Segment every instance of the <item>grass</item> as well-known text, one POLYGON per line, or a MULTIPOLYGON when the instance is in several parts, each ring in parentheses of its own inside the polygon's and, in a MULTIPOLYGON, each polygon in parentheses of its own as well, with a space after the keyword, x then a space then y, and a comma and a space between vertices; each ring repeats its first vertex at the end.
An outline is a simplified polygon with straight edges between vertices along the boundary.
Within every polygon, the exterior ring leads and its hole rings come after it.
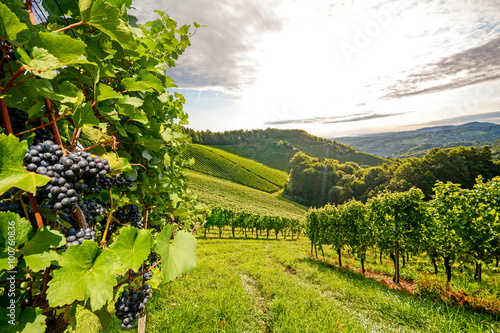
POLYGON ((225 179, 263 191, 272 193, 280 190, 288 179, 288 174, 283 171, 271 168, 255 161, 232 154, 216 148, 194 144, 190 144, 186 152, 186 158, 194 158, 195 162, 191 169, 200 172, 216 177, 225 179))
MULTIPOLYGON (((199 238, 197 267, 187 275, 170 283, 162 285, 148 304, 147 332, 498 332, 500 328, 500 317, 487 314, 477 313, 463 307, 457 307, 445 302, 435 302, 429 299, 415 297, 403 291, 393 289, 372 279, 368 279, 350 270, 339 270, 322 261, 313 259, 309 255, 309 241, 303 237, 300 241, 199 238)), ((92 325, 81 323, 89 333, 92 325)), ((117 331, 115 323, 108 332, 117 331)))
POLYGON ((193 171, 188 171, 188 179, 189 189, 195 193, 202 202, 208 205, 213 205, 256 214, 282 216, 286 217, 304 219, 306 208, 288 200, 276 195, 270 194, 229 181, 193 171))

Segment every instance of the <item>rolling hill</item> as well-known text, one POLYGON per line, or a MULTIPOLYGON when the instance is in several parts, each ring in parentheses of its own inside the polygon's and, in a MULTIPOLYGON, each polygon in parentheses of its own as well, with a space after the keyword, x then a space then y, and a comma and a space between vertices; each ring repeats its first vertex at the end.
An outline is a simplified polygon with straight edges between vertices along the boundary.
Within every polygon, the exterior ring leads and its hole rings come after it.
POLYGON ((307 208, 276 195, 270 194, 229 181, 191 170, 188 173, 188 184, 190 190, 198 196, 199 200, 208 205, 215 206, 264 215, 272 215, 303 219, 307 208))
POLYGON ((190 144, 185 154, 186 158, 194 158, 195 162, 190 169, 216 177, 232 181, 239 184, 247 186, 270 193, 280 190, 288 179, 288 174, 283 171, 271 168, 267 166, 249 159, 212 147, 195 144, 190 144))
POLYGON ((380 156, 389 156, 398 158, 413 157, 423 157, 431 148, 449 148, 461 146, 468 147, 481 147, 485 145, 491 145, 493 155, 499 158, 500 152, 500 125, 489 123, 474 122, 456 126, 446 126, 428 127, 412 131, 394 132, 347 137, 335 138, 335 140, 354 147, 357 149, 380 156))
POLYGON ((314 136, 302 130, 284 130, 274 129, 243 131, 244 130, 220 132, 198 132, 186 128, 185 132, 191 136, 193 143, 219 148, 228 152, 266 165, 270 167, 284 171, 289 172, 291 167, 290 160, 296 153, 301 151, 306 154, 312 157, 320 157, 336 159, 343 163, 350 161, 363 165, 370 166, 379 165, 389 161, 383 158, 358 151, 351 147, 341 143, 327 139, 314 136))

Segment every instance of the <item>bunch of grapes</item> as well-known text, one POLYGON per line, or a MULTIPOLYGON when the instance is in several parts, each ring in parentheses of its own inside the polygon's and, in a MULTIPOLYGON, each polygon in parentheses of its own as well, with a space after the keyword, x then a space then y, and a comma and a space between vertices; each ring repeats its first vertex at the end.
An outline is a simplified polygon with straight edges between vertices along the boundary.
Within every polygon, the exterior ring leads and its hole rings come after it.
POLYGON ((66 232, 66 236, 67 244, 64 246, 67 248, 71 245, 78 245, 82 244, 84 240, 90 240, 95 241, 95 232, 88 228, 85 229, 81 228, 77 230, 75 228, 71 228, 66 232))
POLYGON ((140 313, 145 307, 151 295, 151 286, 145 284, 139 289, 139 293, 135 288, 131 287, 131 290, 124 290, 119 298, 115 304, 116 315, 122 322, 121 327, 125 329, 131 329, 140 315, 140 313))
MULTIPOLYGON (((153 275, 153 273, 152 271, 148 271, 142 275, 144 279, 145 283, 146 282, 152 279, 153 275)), ((131 271, 131 277, 134 278, 140 275, 142 273, 137 273, 133 271, 131 271)))
POLYGON ((13 202, 10 200, 5 200, 1 202, 0 203, 0 212, 12 212, 17 214, 21 216, 24 216, 24 212, 22 207, 21 204, 17 203, 18 202, 13 202))
POLYGON ((101 178, 99 181, 99 185, 102 189, 107 190, 111 188, 115 188, 132 187, 133 185, 133 180, 129 177, 124 177, 120 175, 113 175, 115 176, 101 178))
POLYGON ((95 223, 97 217, 100 216, 104 215, 106 208, 93 199, 89 199, 87 200, 83 200, 82 204, 80 206, 84 215, 88 224, 93 224, 95 223))
POLYGON ((137 228, 141 229, 143 228, 142 217, 140 211, 139 206, 135 205, 125 205, 116 212, 114 216, 121 224, 127 223, 131 223, 131 225, 137 228))
POLYGON ((26 170, 51 177, 49 183, 42 188, 40 192, 49 198, 54 210, 62 210, 62 212, 67 214, 76 208, 76 204, 88 187, 95 185, 99 179, 105 176, 110 169, 107 160, 102 160, 98 157, 94 156, 89 153, 74 153, 64 156, 61 147, 50 140, 46 140, 40 144, 30 145, 25 156, 26 170))
MULTIPOLYGON (((7 107, 11 126, 14 134, 17 134, 26 131, 26 121, 28 120, 28 116, 26 112, 13 108, 7 107)), ((3 122, 3 118, 0 117, 0 123, 3 127, 4 126, 3 122)))

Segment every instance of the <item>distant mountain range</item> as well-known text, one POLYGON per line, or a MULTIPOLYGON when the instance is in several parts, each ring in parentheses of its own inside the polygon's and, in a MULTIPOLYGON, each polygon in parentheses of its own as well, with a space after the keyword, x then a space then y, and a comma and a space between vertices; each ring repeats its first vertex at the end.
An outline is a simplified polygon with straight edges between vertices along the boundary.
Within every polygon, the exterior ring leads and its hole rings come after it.
POLYGON ((384 157, 394 157, 398 158, 413 157, 423 157, 431 148, 448 148, 461 146, 468 147, 474 146, 479 147, 486 145, 490 146, 494 156, 497 160, 500 159, 500 125, 486 122, 472 122, 461 125, 455 126, 445 126, 427 127, 412 131, 392 132, 363 135, 352 137, 331 138, 334 140, 353 147, 360 151, 384 157))

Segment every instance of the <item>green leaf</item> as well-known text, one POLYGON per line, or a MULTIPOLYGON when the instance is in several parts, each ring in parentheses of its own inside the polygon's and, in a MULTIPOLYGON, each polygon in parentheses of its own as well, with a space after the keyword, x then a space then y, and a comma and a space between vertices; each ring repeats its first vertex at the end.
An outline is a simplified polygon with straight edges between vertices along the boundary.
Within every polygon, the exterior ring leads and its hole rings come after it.
POLYGON ((154 151, 155 151, 161 148, 163 145, 159 140, 152 138, 145 136, 147 137, 142 137, 137 140, 137 144, 149 148, 154 151))
POLYGON ((59 61, 54 55, 50 54, 48 50, 34 46, 31 54, 32 58, 30 60, 25 66, 27 71, 32 73, 37 76, 48 79, 52 79, 56 77, 58 73, 54 70, 62 66, 59 61))
POLYGON ((99 129, 86 125, 82 125, 82 132, 80 138, 80 139, 89 144, 86 146, 91 146, 96 145, 100 143, 105 144, 113 141, 113 138, 104 133, 99 129))
POLYGON ((86 44, 82 41, 73 38, 68 35, 64 35, 62 34, 58 35, 46 32, 41 32, 37 35, 40 41, 40 46, 47 50, 51 54, 58 59, 61 64, 66 64, 71 63, 78 60, 85 52, 86 44))
POLYGON ((75 85, 69 82, 62 82, 58 88, 59 92, 55 92, 53 87, 49 80, 43 79, 33 80, 32 88, 39 94, 43 97, 50 98, 48 99, 59 101, 63 103, 76 103, 78 99, 77 94, 79 90, 75 85))
POLYGON ((25 30, 29 29, 26 24, 22 23, 16 15, 4 4, 0 2, 0 37, 4 40, 9 40, 12 44, 17 46, 21 46, 21 41, 18 40, 18 34, 25 30))
POLYGON ((133 105, 121 105, 117 107, 119 114, 122 114, 134 120, 143 124, 147 124, 149 121, 147 115, 141 110, 132 106, 133 105))
POLYGON ((103 101, 109 99, 120 98, 122 95, 118 92, 117 92, 111 87, 107 85, 99 83, 97 87, 97 100, 98 102, 103 101))
POLYGON ((50 179, 50 177, 39 175, 33 172, 30 172, 24 169, 23 162, 27 149, 27 141, 18 142, 20 140, 13 135, 6 136, 5 134, 0 134, 0 195, 12 187, 17 187, 35 194, 37 186, 44 186, 50 179))
POLYGON ((20 252, 23 255, 27 265, 36 272, 46 268, 46 267, 50 266, 51 262, 58 259, 58 255, 56 251, 51 250, 51 248, 58 248, 66 243, 65 237, 57 230, 51 230, 45 227, 42 227, 36 232, 35 237, 26 243, 20 252))
POLYGON ((94 1, 95 0, 81 0, 77 3, 79 4, 79 9, 82 17, 86 18, 87 16, 85 15, 89 8, 90 9, 94 1))
POLYGON ((122 84, 127 91, 143 91, 151 89, 151 87, 145 82, 141 81, 137 81, 136 82, 134 78, 126 78, 122 80, 122 84))
MULTIPOLYGON (((17 320, 12 320, 12 322, 7 322, 0 327, 0 331, 4 333, 44 333, 46 330, 46 321, 47 317, 43 314, 43 310, 38 308, 34 309, 28 306, 26 306, 17 320)), ((16 308, 16 314, 22 310, 20 308, 16 308)), ((11 318, 5 314, 1 314, 7 316, 6 320, 11 320, 11 318)))
POLYGON ((89 19, 86 20, 86 23, 98 29, 123 46, 129 49, 132 49, 136 47, 136 43, 134 41, 134 37, 132 32, 127 25, 126 22, 120 19, 120 10, 104 0, 96 0, 92 6, 89 19))
POLYGON ((118 103, 131 105, 137 108, 141 106, 144 102, 143 100, 137 97, 135 97, 127 95, 123 95, 120 99, 118 103))
POLYGON ((112 175, 119 174, 123 173, 124 167, 121 160, 117 154, 113 152, 110 152, 100 156, 102 160, 103 159, 105 159, 108 161, 111 171, 107 174, 112 175))
POLYGON ((107 303, 100 309, 92 312, 99 318, 99 320, 104 330, 107 330, 113 319, 113 318, 107 309, 107 303))
POLYGON ((95 115, 92 107, 91 103, 86 103, 81 107, 76 109, 73 115, 72 116, 74 122, 75 128, 79 128, 83 126, 84 125, 92 125, 96 126, 99 125, 99 121, 95 115))
POLYGON ((157 252, 162 256, 162 269, 165 280, 170 281, 192 270, 196 265, 196 248, 197 240, 193 235, 184 231, 178 231, 175 236, 174 240, 171 245, 170 242, 173 231, 173 225, 168 225, 158 234, 157 241, 157 252))
POLYGON ((29 221, 12 212, 0 212, 0 270, 14 270, 18 261, 9 261, 8 252, 9 248, 13 249, 17 249, 22 245, 28 241, 32 228, 29 221))
POLYGON ((123 268, 137 270, 148 257, 152 246, 153 246, 153 239, 151 235, 151 230, 142 229, 138 229, 134 227, 126 227, 121 229, 120 233, 114 243, 110 246, 110 250, 120 258, 123 265, 123 268))
POLYGON ((86 240, 79 246, 70 246, 58 261, 62 268, 54 270, 51 274, 53 278, 48 284, 47 295, 50 307, 62 306, 77 301, 85 301, 90 300, 91 309, 95 310, 100 309, 113 294, 113 286, 116 285, 116 274, 119 272, 121 265, 119 258, 109 250, 102 251, 94 241, 86 240))

